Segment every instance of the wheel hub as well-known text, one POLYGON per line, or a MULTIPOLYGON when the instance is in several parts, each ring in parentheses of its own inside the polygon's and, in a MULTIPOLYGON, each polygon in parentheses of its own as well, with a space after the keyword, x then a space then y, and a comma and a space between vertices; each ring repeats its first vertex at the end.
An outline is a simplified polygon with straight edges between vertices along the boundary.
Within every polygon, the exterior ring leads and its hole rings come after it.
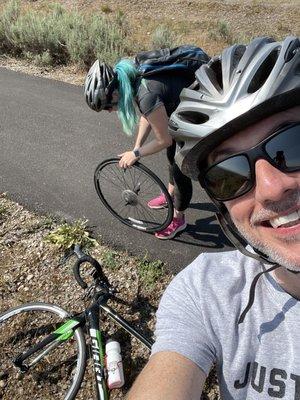
POLYGON ((136 193, 128 189, 122 192, 122 197, 126 204, 126 205, 130 205, 135 206, 138 204, 138 197, 136 193))

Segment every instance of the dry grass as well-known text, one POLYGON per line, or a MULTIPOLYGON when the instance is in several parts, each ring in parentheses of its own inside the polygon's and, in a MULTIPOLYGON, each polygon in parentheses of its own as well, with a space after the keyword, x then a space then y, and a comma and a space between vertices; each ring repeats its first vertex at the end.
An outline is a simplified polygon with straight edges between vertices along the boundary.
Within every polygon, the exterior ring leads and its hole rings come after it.
MULTIPOLYGON (((266 35, 280 39, 289 34, 300 35, 299 8, 299 0, 282 1, 276 0, 167 0, 150 0, 146 2, 138 0, 116 0, 112 2, 100 0, 56 0, 70 9, 75 8, 86 13, 92 13, 96 11, 107 15, 108 7, 112 15, 120 11, 124 13, 132 28, 132 36, 137 45, 137 50, 149 47, 151 35, 157 26, 163 24, 174 30, 180 42, 197 44, 205 49, 211 55, 216 54, 233 41, 249 41, 251 37, 266 35), (218 34, 220 22, 224 22, 227 26, 230 33, 230 41, 218 34)), ((32 8, 36 10, 46 10, 50 7, 48 0, 22 0, 23 9, 32 8)), ((8 0, 0 0, 0 8, 6 4, 8 0)))
MULTIPOLYGON (((248 42, 252 37, 267 35, 280 39, 288 35, 300 35, 299 7, 300 0, 281 1, 277 0, 167 0, 149 0, 145 2, 138 0, 116 0, 112 2, 100 0, 56 0, 71 10, 76 9, 89 14, 96 12, 107 14, 109 9, 109 15, 114 16, 120 11, 125 14, 130 26, 132 40, 135 44, 136 50, 147 49, 151 47, 153 33, 157 27, 162 25, 172 30, 179 43, 189 43, 198 45, 211 55, 217 54, 225 47, 234 42, 248 42)), ((15 60, 0 55, 0 66, 5 66, 12 69, 78 84, 82 84, 85 72, 77 66, 53 67, 36 67, 30 62, 23 60, 15 60)), ((21 0, 23 9, 48 10, 51 2, 47 0, 21 0)), ((7 4, 7 0, 0 0, 0 10, 7 4)))

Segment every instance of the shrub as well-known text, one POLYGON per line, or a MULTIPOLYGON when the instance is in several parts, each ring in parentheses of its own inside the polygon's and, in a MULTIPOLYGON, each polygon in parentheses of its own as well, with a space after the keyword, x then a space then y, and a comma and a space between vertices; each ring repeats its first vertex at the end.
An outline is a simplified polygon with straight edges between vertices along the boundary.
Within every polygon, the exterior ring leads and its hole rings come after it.
POLYGON ((91 37, 96 39, 95 40, 94 46, 95 50, 95 54, 97 58, 101 58, 113 63, 122 55, 126 53, 130 52, 130 45, 127 40, 128 34, 128 30, 124 15, 120 13, 117 16, 115 20, 107 19, 103 20, 100 24, 99 17, 95 16, 92 21, 91 26, 91 37))
POLYGON ((101 11, 104 13, 111 13, 112 11, 110 7, 107 5, 105 4, 101 6, 101 11))
POLYGON ((176 36, 174 32, 170 30, 167 26, 161 25, 155 29, 155 30, 152 36, 152 45, 154 49, 161 48, 170 47, 174 47, 176 44, 176 36))
POLYGON ((18 20, 20 13, 20 0, 11 0, 8 4, 4 9, 0 17, 0 49, 3 53, 12 51, 13 46, 13 42, 12 44, 10 38, 9 32, 10 34, 10 27, 14 25, 14 23, 18 20))
POLYGON ((210 31, 210 38, 216 41, 220 40, 221 39, 226 43, 229 45, 233 44, 235 40, 234 38, 227 22, 223 20, 219 20, 216 25, 214 29, 210 31))
POLYGON ((82 247, 86 248, 90 248, 94 246, 96 242, 95 240, 91 238, 89 233, 87 229, 87 221, 78 220, 71 224, 65 223, 61 225, 56 229, 48 234, 43 241, 54 244, 63 249, 68 249, 74 245, 78 244, 82 247))
POLYGON ((81 64, 83 66, 89 66, 97 58, 104 60, 109 63, 113 63, 128 49, 127 42, 128 31, 127 27, 120 18, 114 18, 104 17, 100 15, 95 15, 88 18, 78 14, 73 16, 73 28, 69 30, 66 43, 70 56, 71 61, 81 64))
POLYGON ((153 288, 153 287, 158 280, 164 275, 164 266, 163 262, 159 260, 155 261, 150 261, 145 257, 138 263, 137 268, 138 276, 143 283, 145 287, 149 288, 153 288))
POLYGON ((36 13, 30 11, 20 17, 11 28, 10 36, 15 50, 19 53, 23 54, 27 52, 34 54, 38 54, 42 55, 43 53, 47 52, 56 64, 65 64, 68 62, 69 56, 65 43, 64 32, 63 27, 61 23, 61 19, 56 17, 54 13, 50 15, 36 15, 36 13))
POLYGON ((20 0, 11 0, 0 16, 0 49, 5 53, 30 58, 40 65, 65 64, 72 62, 78 63, 82 66, 89 66, 96 57, 109 62, 113 63, 122 55, 131 51, 131 43, 129 39, 129 29, 123 13, 118 12, 114 17, 97 14, 85 15, 75 11, 68 12, 61 4, 53 4, 47 12, 27 11, 20 13, 20 0))
POLYGON ((33 60, 36 65, 43 67, 52 66, 54 62, 53 63, 53 59, 49 52, 50 51, 45 51, 41 54, 39 54, 34 57, 33 60))
POLYGON ((226 23, 227 22, 222 20, 218 22, 218 29, 220 36, 224 39, 226 43, 231 44, 232 40, 232 36, 229 27, 230 26, 226 23))

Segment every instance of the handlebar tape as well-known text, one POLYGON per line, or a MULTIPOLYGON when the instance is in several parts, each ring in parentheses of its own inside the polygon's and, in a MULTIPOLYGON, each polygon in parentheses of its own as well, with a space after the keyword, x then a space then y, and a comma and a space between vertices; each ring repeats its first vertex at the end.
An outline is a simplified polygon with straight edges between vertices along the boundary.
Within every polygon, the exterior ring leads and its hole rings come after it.
POLYGON ((98 261, 91 257, 87 255, 85 255, 76 260, 76 261, 73 267, 73 272, 76 280, 80 286, 84 289, 86 289, 88 285, 86 283, 82 278, 80 274, 80 268, 83 263, 89 263, 93 266, 95 271, 94 271, 100 279, 106 283, 108 283, 107 279, 104 275, 102 269, 102 268, 98 261))

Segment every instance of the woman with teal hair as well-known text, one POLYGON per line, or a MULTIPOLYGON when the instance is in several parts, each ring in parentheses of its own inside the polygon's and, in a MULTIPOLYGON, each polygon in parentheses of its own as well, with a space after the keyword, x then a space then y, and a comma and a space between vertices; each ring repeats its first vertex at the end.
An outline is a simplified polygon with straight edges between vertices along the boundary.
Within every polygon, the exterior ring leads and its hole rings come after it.
MULTIPOLYGON (((108 112, 117 111, 125 133, 131 135, 138 124, 138 131, 134 148, 119 155, 120 159, 119 165, 123 168, 129 167, 142 157, 156 153, 167 148, 167 156, 169 163, 169 181, 168 190, 174 201, 174 217, 170 225, 164 230, 155 234, 158 239, 171 239, 179 232, 186 228, 184 212, 188 206, 192 196, 192 184, 190 179, 181 173, 174 161, 176 144, 168 132, 168 125, 169 117, 179 104, 179 95, 183 88, 188 86, 195 80, 194 73, 169 71, 156 74, 144 78, 140 75, 133 61, 124 58, 116 64, 114 68, 97 60, 93 65, 87 75, 85 82, 85 95, 88 106, 96 111, 108 110, 108 112), (152 140, 146 142, 151 130, 154 134, 152 140), (137 114, 137 107, 141 113, 139 118, 137 114)), ((148 206, 157 209, 166 206, 166 200, 163 194, 149 201, 148 206)))

